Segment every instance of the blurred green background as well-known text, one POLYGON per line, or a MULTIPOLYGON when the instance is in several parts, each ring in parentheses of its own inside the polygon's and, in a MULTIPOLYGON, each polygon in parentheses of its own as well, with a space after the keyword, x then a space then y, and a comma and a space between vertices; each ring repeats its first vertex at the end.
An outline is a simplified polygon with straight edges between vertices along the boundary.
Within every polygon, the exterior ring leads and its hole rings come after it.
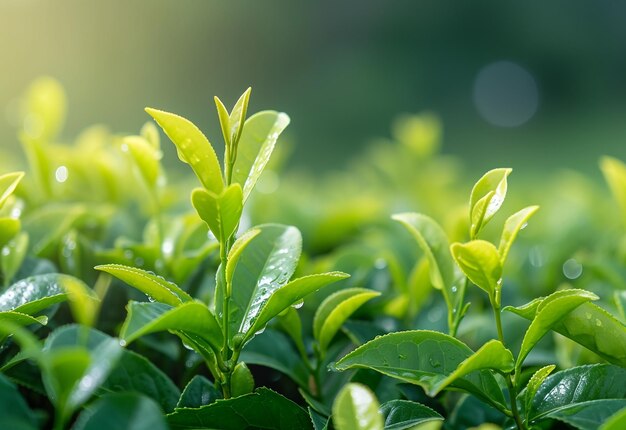
POLYGON ((613 1, 460 2, 433 0, 295 2, 290 0, 241 1, 159 0, 144 1, 26 0, 0 0, 0 113, 0 140, 2 147, 19 149, 16 133, 17 99, 33 79, 44 74, 57 78, 66 88, 69 100, 68 122, 63 136, 69 140, 88 124, 105 123, 115 132, 136 132, 148 118, 142 108, 152 106, 182 114, 200 125, 213 141, 219 142, 219 130, 211 96, 218 95, 230 106, 247 86, 253 86, 250 113, 267 107, 285 111, 292 117, 289 138, 295 143, 292 163, 314 171, 340 168, 373 138, 388 136, 391 122, 399 113, 429 110, 441 116, 444 126, 443 152, 462 156, 476 173, 502 164, 527 172, 558 167, 576 168, 600 177, 596 161, 603 153, 626 159, 626 3, 613 1))

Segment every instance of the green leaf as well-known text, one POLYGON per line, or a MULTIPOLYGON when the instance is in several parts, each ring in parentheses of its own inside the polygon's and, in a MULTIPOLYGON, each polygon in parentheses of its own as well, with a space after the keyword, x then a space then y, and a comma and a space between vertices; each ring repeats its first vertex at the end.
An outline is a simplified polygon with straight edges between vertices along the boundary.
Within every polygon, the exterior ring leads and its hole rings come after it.
MULTIPOLYGON (((262 330, 269 321, 290 307, 301 301, 304 297, 330 284, 349 277, 350 276, 342 272, 328 272, 330 273, 315 274, 295 279, 274 291, 267 301, 265 305, 248 331, 247 337, 254 335, 257 331, 262 330)), ((380 295, 374 292, 373 295, 380 295)))
POLYGON ((241 361, 235 366, 231 378, 231 395, 234 397, 239 397, 239 396, 251 393, 254 389, 255 385, 254 379, 252 374, 245 362, 241 361))
POLYGON ((114 276, 142 292, 153 300, 174 306, 176 306, 182 303, 194 300, 191 296, 174 284, 150 272, 127 266, 115 264, 104 265, 96 266, 95 269, 108 273, 114 276))
POLYGON ((4 204, 9 197, 14 191, 24 175, 24 172, 14 172, 12 173, 8 173, 0 176, 0 210, 4 204))
POLYGON ((584 290, 571 289, 558 291, 552 294, 545 299, 538 305, 536 314, 525 334, 522 343, 515 367, 517 374, 527 355, 541 338, 569 313, 582 304, 591 300, 596 300, 599 298, 594 294, 584 290))
MULTIPOLYGON (((26 326, 34 324, 46 325, 49 319, 45 316, 34 317, 20 312, 4 311, 6 312, 0 312, 0 324, 5 324, 7 321, 20 326, 26 326)), ((0 333, 0 342, 4 340, 8 335, 4 333, 0 333)))
POLYGON ((236 260, 231 279, 227 279, 227 288, 231 293, 229 301, 229 314, 228 319, 230 328, 229 332, 230 336, 229 343, 232 344, 232 339, 235 335, 240 334, 248 338, 248 334, 272 295, 280 288, 287 283, 295 271, 301 250, 302 240, 299 230, 294 227, 274 224, 269 224, 255 227, 260 231, 241 251, 236 260))
POLYGON ((142 127, 140 131, 140 136, 144 138, 151 146, 157 155, 161 148, 160 143, 160 136, 157 128, 152 121, 147 121, 142 127))
POLYGON ((263 111, 255 114, 246 120, 238 145, 237 154, 237 158, 234 165, 233 174, 233 181, 242 185, 243 189, 243 198, 245 202, 260 176, 269 160, 279 136, 288 125, 290 120, 286 114, 273 111, 263 111))
MULTIPOLYGON (((235 270, 244 250, 249 244, 261 231, 257 228, 252 228, 239 237, 232 246, 228 255, 226 267, 226 279, 227 285, 231 285, 235 270)), ((216 304, 219 305, 219 300, 216 304)))
POLYGON ((201 375, 195 375, 187 385, 186 385, 176 406, 178 408, 199 408, 213 402, 222 397, 220 392, 211 381, 201 375))
POLYGON ((127 345, 142 336, 152 333, 168 330, 194 334, 206 341, 218 351, 223 345, 223 334, 217 321, 205 304, 198 302, 187 302, 176 307, 160 303, 143 303, 131 301, 127 306, 128 315, 120 332, 120 336, 127 345))
POLYGON ((626 223, 626 165, 618 159, 611 157, 605 156, 600 159, 600 167, 613 196, 618 203, 621 213, 623 222, 626 223))
MULTIPOLYGON (((473 353, 471 349, 457 339, 439 332, 424 330, 397 332, 378 337, 352 351, 336 363, 336 369, 363 368, 371 369, 402 381, 418 385, 429 391, 455 371, 463 361, 471 357, 473 353)), ((493 375, 487 370, 481 370, 457 379, 450 384, 450 388, 458 389, 474 394, 485 401, 499 407, 505 405, 505 400, 498 384, 493 375)))
POLYGON ((226 400, 220 400, 200 408, 182 408, 167 416, 169 424, 172 430, 181 429, 207 429, 238 430, 248 428, 260 428, 268 430, 289 430, 296 429, 309 430, 313 428, 308 415, 304 410, 290 400, 266 388, 258 388, 257 392, 226 400))
MULTIPOLYGON (((13 311, 31 315, 35 314, 48 307, 68 299, 72 300, 79 306, 85 301, 95 299, 92 295, 91 291, 83 282, 76 278, 68 275, 58 274, 47 274, 43 275, 38 275, 21 280, 9 287, 0 297, 0 312, 7 311, 13 311), (84 299, 83 294, 90 295, 91 299, 84 299)), ((80 315, 81 311, 78 308, 74 309, 76 315, 80 315)))
POLYGON ((20 231, 21 227, 21 223, 19 219, 6 217, 7 218, 0 218, 0 248, 4 247, 7 244, 15 237, 17 236, 20 231))
POLYGON ((500 341, 494 340, 490 340, 471 356, 463 361, 454 371, 444 379, 436 382, 428 392, 429 395, 433 397, 451 384, 456 380, 465 376, 475 371, 485 369, 491 369, 499 371, 503 373, 511 372, 514 367, 515 361, 512 354, 500 341))
POLYGON ((379 410, 379 404, 373 392, 367 387, 361 384, 355 383, 349 383, 339 392, 333 404, 333 411, 332 418, 334 426, 337 430, 384 430, 383 418, 379 410))
POLYGON ((31 252, 39 257, 46 258, 55 259, 57 254, 61 238, 87 214, 87 208, 81 204, 65 204, 61 205, 44 205, 28 215, 23 222, 23 228, 29 235, 32 248, 31 252))
POLYGON ((505 263, 510 249, 520 230, 522 230, 527 224, 529 219, 539 208, 539 206, 529 206, 519 211, 512 215, 505 221, 498 249, 501 258, 502 266, 505 263))
POLYGON ((35 414, 31 411, 26 402, 19 392, 16 386, 12 383, 4 376, 0 374, 0 422, 3 428, 18 430, 35 430, 39 427, 35 419, 35 414))
POLYGON ((345 321, 361 306, 368 301, 381 294, 378 292, 361 288, 351 288, 339 291, 327 297, 320 305, 314 317, 313 324, 313 328, 314 338, 317 340, 320 354, 324 356, 328 346, 345 321))
POLYGON ((120 429, 147 430, 167 430, 168 426, 159 407, 152 399, 136 393, 118 393, 105 396, 92 404, 80 414, 71 430, 97 430, 120 429))
POLYGON ((624 408, 619 411, 611 416, 600 428, 599 430, 623 430, 626 426, 626 408, 624 408))
POLYGON ((237 144, 241 135, 244 125, 251 90, 250 86, 240 97, 229 114, 221 101, 218 97, 214 97, 223 134, 227 146, 229 146, 237 144))
POLYGON ((160 170, 159 161, 160 152, 144 138, 140 136, 128 136, 123 139, 122 147, 122 151, 127 152, 130 154, 142 177, 150 188, 154 189, 156 185, 160 170))
POLYGON ((523 397, 524 410, 526 411, 526 421, 528 421, 528 414, 530 413, 532 400, 533 400, 538 390, 543 382, 556 367, 555 365, 550 365, 543 367, 535 372, 527 384, 524 392, 519 394, 518 398, 523 397))
POLYGON ((197 188, 192 191, 192 203, 201 218, 209 227, 220 243, 225 243, 235 232, 239 224, 243 207, 243 198, 241 188, 239 184, 231 184, 218 196, 202 188, 197 188))
POLYGON ((458 277, 455 271, 455 264, 451 254, 448 239, 442 228, 432 219, 424 215, 415 213, 404 213, 394 215, 391 217, 406 227, 413 236, 428 259, 430 270, 430 279, 432 284, 436 289, 441 289, 449 309, 454 308, 456 303, 461 292, 461 288, 454 285, 457 281, 458 277))
POLYGON ((453 257, 461 269, 472 282, 487 293, 492 300, 498 296, 496 292, 501 289, 502 265, 498 251, 494 245, 489 242, 481 240, 473 240, 464 244, 458 243, 452 244, 450 248, 453 257))
POLYGON ((313 424, 313 430, 327 430, 329 423, 330 419, 318 413, 310 407, 308 409, 310 417, 313 424))
POLYGON ((176 146, 180 160, 190 165, 196 175, 204 187, 215 194, 220 194, 224 187, 224 183, 221 168, 218 159, 214 150, 210 143, 203 133, 190 121, 180 116, 170 113, 150 108, 146 108, 146 112, 153 117, 176 146))
POLYGON ((24 232, 19 234, 12 240, 7 243, 0 253, 0 267, 4 277, 5 286, 8 286, 18 272, 27 254, 29 238, 27 233, 24 232))
POLYGON ((257 336, 247 343, 241 354, 241 360, 249 364, 264 366, 278 371, 284 374, 290 378, 301 387, 308 388, 309 379, 309 373, 301 357, 294 349, 286 336, 282 333, 268 328, 261 336, 257 336))
POLYGON ((471 191, 470 202, 470 238, 474 239, 482 229, 500 208, 505 198, 507 190, 507 176, 511 173, 512 169, 508 168, 497 168, 489 171, 478 180, 471 191))
POLYGON ((302 330, 302 321, 295 307, 291 306, 279 314, 277 320, 277 327, 289 336, 298 349, 298 351, 303 359, 308 356, 308 354, 304 342, 302 330))
POLYGON ((620 409, 626 407, 626 369, 611 365, 587 365, 573 368, 558 372, 548 377, 539 388, 533 399, 529 413, 529 422, 533 424, 545 419, 553 418, 561 420, 583 429, 597 428, 612 415, 620 409))
POLYGON ((433 421, 442 421, 443 417, 438 413, 430 408, 418 403, 406 400, 392 400, 381 405, 380 410, 385 418, 384 427, 385 430, 409 430, 422 423, 433 421))

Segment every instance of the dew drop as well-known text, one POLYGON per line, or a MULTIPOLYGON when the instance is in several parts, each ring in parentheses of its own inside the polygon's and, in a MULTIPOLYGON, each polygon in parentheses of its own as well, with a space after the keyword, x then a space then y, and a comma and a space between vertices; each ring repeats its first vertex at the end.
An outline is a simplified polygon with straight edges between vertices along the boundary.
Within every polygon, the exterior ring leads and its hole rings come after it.
POLYGON ((55 177, 56 181, 60 183, 64 183, 68 178, 69 173, 67 167, 62 165, 57 168, 55 172, 55 177))
POLYGON ((602 327, 602 322, 598 319, 596 319, 595 322, 596 326, 600 327, 601 325, 602 327))
POLYGON ((301 300, 299 301, 292 305, 292 306, 294 309, 298 309, 302 308, 303 304, 304 304, 304 300, 301 300))

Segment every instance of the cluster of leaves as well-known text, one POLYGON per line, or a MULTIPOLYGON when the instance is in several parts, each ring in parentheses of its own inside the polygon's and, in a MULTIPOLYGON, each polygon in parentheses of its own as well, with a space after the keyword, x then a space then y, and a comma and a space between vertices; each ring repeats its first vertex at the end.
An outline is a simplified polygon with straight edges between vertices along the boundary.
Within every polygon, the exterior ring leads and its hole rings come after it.
MULTIPOLYGON (((545 243, 558 243, 547 254, 523 230, 539 206, 529 206, 514 213, 494 229, 505 200, 511 169, 493 169, 480 178, 470 192, 468 215, 457 161, 437 155, 442 127, 432 114, 400 118, 393 128, 394 142, 378 143, 345 173, 312 185, 310 178, 292 177, 271 194, 254 193, 268 176, 276 181, 277 164, 269 159, 290 119, 283 112, 263 111, 247 117, 249 88, 230 111, 215 97, 224 145, 222 161, 205 135, 190 120, 158 109, 145 109, 173 144, 179 158, 195 174, 196 188, 188 182, 171 183, 167 180, 158 128, 149 121, 136 136, 115 136, 98 126, 86 130, 73 145, 58 143, 66 106, 63 89, 52 79, 36 80, 23 99, 24 128, 20 134, 28 171, 0 175, 0 393, 0 427, 32 429, 169 428, 246 429, 374 429, 549 428, 559 424, 581 429, 618 429, 626 424, 626 352, 624 248, 613 236, 592 242, 558 242, 577 224, 560 221, 561 229, 538 229, 545 243), (577 285, 553 280, 562 273, 577 285), (421 212, 390 213, 418 206, 421 212), (532 287, 551 278, 551 286, 532 287)), ((601 166, 616 200, 626 215, 626 167, 616 159, 604 158, 601 166)))

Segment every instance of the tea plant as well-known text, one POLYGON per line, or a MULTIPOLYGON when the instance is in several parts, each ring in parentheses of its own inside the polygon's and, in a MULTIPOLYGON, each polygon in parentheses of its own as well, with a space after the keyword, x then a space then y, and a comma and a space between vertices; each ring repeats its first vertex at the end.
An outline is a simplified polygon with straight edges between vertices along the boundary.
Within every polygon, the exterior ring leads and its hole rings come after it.
POLYGON ((69 144, 60 141, 66 103, 62 86, 47 77, 34 82, 23 99, 23 128, 19 134, 26 158, 25 171, 0 175, 0 428, 144 429, 187 428, 248 429, 390 429, 537 428, 622 429, 626 419, 626 333, 623 230, 626 166, 615 158, 603 158, 600 167, 621 210, 618 217, 598 187, 575 175, 507 195, 509 168, 488 171, 471 189, 468 209, 459 196, 464 184, 461 162, 437 153, 442 134, 440 121, 430 113, 401 117, 392 127, 392 140, 378 141, 343 172, 322 179, 286 172, 275 193, 263 194, 263 174, 276 182, 278 139, 290 121, 286 114, 267 110, 247 117, 248 89, 229 112, 217 97, 215 101, 224 145, 223 158, 196 125, 177 115, 148 107, 151 118, 135 136, 116 135, 99 126, 88 128, 69 144), (173 144, 179 159, 193 171, 196 183, 173 181, 163 162, 169 147, 162 147, 159 126, 173 144), (519 205, 533 193, 542 204, 521 209, 496 226, 504 202, 519 205), (389 214, 417 206, 422 213, 389 214))

